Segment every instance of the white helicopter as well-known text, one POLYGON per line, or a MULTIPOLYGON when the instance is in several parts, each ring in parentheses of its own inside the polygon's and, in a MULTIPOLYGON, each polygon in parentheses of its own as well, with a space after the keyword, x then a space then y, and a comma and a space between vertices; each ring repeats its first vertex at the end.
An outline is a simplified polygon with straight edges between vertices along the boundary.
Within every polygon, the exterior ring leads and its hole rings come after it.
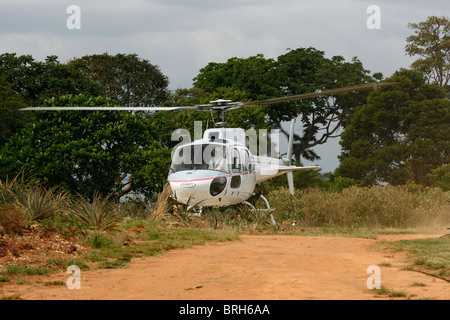
POLYGON ((257 209, 246 200, 255 195, 256 185, 264 181, 286 173, 290 192, 294 196, 293 171, 302 170, 317 170, 318 166, 299 167, 291 164, 294 133, 295 116, 291 121, 286 158, 253 155, 248 144, 248 137, 242 128, 227 128, 223 120, 225 112, 245 107, 257 106, 330 95, 346 92, 363 90, 396 84, 391 82, 365 84, 341 88, 245 103, 219 99, 202 105, 175 107, 86 107, 82 106, 60 107, 28 107, 20 110, 32 110, 53 111, 62 110, 121 111, 145 111, 208 110, 221 113, 222 122, 216 123, 216 127, 205 130, 203 138, 192 142, 178 144, 174 149, 172 155, 172 162, 168 178, 172 191, 172 196, 175 200, 200 214, 204 207, 227 207, 239 204, 244 204, 252 210, 261 210, 269 212, 273 223, 275 224, 272 214, 273 210, 264 196, 259 195, 264 201, 267 208, 257 209))

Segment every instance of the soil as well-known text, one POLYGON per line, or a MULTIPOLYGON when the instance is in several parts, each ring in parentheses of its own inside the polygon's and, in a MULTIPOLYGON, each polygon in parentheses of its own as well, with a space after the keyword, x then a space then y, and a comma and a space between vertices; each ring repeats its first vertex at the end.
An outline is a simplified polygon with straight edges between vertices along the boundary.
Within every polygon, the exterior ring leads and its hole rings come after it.
POLYGON ((68 289, 66 282, 70 274, 63 272, 28 279, 22 284, 7 282, 0 284, 0 298, 36 299, 43 300, 127 300, 131 299, 160 300, 305 300, 323 299, 328 300, 343 299, 348 300, 395 299, 450 299, 450 286, 448 281, 419 272, 404 270, 412 262, 402 253, 388 251, 376 243, 380 241, 421 238, 436 238, 440 236, 435 234, 409 234, 401 235, 380 236, 376 239, 312 236, 266 235, 244 235, 235 241, 213 243, 167 252, 163 255, 141 258, 134 258, 125 268, 81 271, 80 282, 80 289, 68 289), (372 273, 367 270, 372 265, 380 266, 380 284, 391 293, 402 292, 400 297, 379 293, 368 288, 367 282, 372 273))

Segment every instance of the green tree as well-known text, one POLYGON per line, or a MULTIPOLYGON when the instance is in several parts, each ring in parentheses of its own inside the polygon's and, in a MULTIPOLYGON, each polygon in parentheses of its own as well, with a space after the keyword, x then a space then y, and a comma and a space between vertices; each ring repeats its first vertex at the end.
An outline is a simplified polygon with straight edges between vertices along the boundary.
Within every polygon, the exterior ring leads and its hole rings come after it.
POLYGON ((445 95, 442 89, 435 85, 427 84, 425 77, 415 70, 402 70, 396 72, 388 81, 401 82, 396 86, 380 88, 370 94, 366 104, 356 113, 351 122, 345 129, 342 135, 341 143, 343 151, 339 158, 341 162, 335 174, 357 180, 366 185, 382 182, 388 182, 395 185, 411 182, 421 184, 427 184, 427 175, 431 173, 432 169, 449 162, 450 134, 448 123, 450 123, 450 101, 444 99, 445 95))
POLYGON ((28 121, 32 118, 32 114, 27 114, 18 110, 19 109, 27 106, 21 97, 12 89, 12 85, 6 81, 3 77, 0 77, 0 147, 4 145, 11 137, 22 129, 28 121))
POLYGON ((169 98, 168 83, 168 78, 160 71, 159 67, 152 64, 147 60, 139 58, 136 54, 117 54, 113 56, 106 53, 102 54, 88 55, 68 62, 68 66, 83 66, 82 70, 85 76, 94 81, 101 87, 103 91, 101 95, 106 98, 117 100, 121 106, 135 107, 159 105, 169 98))
MULTIPOLYGON (((295 161, 300 164, 300 157, 310 160, 320 159, 318 155, 311 149, 315 146, 326 143, 328 139, 339 136, 341 130, 349 121, 356 110, 363 105, 370 90, 365 90, 360 92, 340 94, 335 96, 326 96, 280 104, 267 109, 269 117, 273 123, 289 120, 294 115, 298 115, 302 125, 302 133, 300 137, 296 135, 293 150, 295 161)), ((310 47, 291 50, 278 58, 276 69, 278 84, 283 90, 283 95, 288 96, 348 86, 381 80, 382 75, 378 73, 371 76, 369 71, 363 68, 362 64, 355 56, 350 63, 340 56, 334 56, 330 59, 326 58, 324 52, 310 47)))
POLYGON ((247 99, 254 100, 264 99, 277 96, 281 93, 274 83, 274 76, 276 60, 264 58, 262 54, 246 58, 230 58, 224 63, 218 63, 212 62, 200 70, 198 75, 194 79, 194 87, 203 89, 207 92, 213 93, 219 88, 233 88, 247 92, 247 99))
POLYGON ((36 61, 29 55, 18 56, 14 53, 5 53, 0 55, 0 75, 11 84, 14 91, 22 96, 25 102, 29 105, 38 106, 42 104, 45 99, 61 96, 67 94, 78 94, 82 93, 86 95, 97 96, 101 93, 100 87, 95 83, 84 76, 82 72, 83 66, 80 64, 64 64, 59 62, 57 56, 48 56, 44 62, 36 61))
MULTIPOLYGON (((96 192, 103 197, 113 195, 118 198, 132 191, 144 194, 149 197, 163 187, 170 164, 170 151, 162 146, 158 141, 159 129, 142 115, 119 111, 115 112, 95 111, 90 112, 72 111, 59 111, 47 112, 36 112, 36 121, 27 125, 21 134, 14 136, 4 148, 0 150, 0 179, 13 176, 21 172, 49 186, 57 186, 62 187, 91 199, 96 192)), ((117 105, 116 101, 100 98, 93 98, 82 95, 74 96, 67 95, 46 100, 44 105, 63 106, 83 105, 90 106, 117 105)))
MULTIPOLYGON (((252 101, 305 93, 370 82, 381 79, 381 74, 375 74, 371 77, 369 71, 364 69, 361 62, 355 57, 350 63, 340 56, 335 56, 330 59, 326 58, 324 52, 311 48, 300 48, 293 50, 289 50, 286 54, 279 56, 277 60, 264 58, 261 54, 247 58, 232 58, 224 63, 209 63, 194 80, 194 86, 209 92, 215 92, 220 88, 232 88, 245 92, 247 101, 252 101)), ((295 162, 300 163, 301 156, 311 161, 319 158, 312 148, 317 145, 326 143, 329 138, 339 135, 339 130, 346 124, 353 114, 365 101, 369 90, 364 92, 343 94, 335 97, 322 97, 259 108, 252 113, 248 121, 254 121, 256 112, 266 117, 263 124, 255 122, 256 126, 261 125, 284 129, 280 125, 280 121, 288 121, 294 116, 298 116, 302 124, 302 135, 295 138, 294 149, 295 162)))
POLYGON ((406 39, 407 43, 405 48, 408 55, 413 56, 420 56, 417 60, 413 62, 412 67, 426 75, 430 83, 436 84, 442 87, 448 87, 450 78, 450 20, 445 17, 430 16, 426 21, 418 23, 411 23, 407 26, 414 30, 415 34, 410 36, 406 39))

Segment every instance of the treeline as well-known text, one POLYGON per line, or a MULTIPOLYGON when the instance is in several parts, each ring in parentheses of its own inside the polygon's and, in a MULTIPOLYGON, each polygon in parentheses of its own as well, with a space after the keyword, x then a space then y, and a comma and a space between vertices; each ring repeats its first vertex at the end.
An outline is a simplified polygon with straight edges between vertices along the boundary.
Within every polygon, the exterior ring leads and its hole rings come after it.
POLYGON ((203 129, 211 118, 211 114, 192 111, 144 113, 110 112, 71 112, 67 111, 26 113, 17 110, 26 106, 91 106, 120 105, 124 106, 189 105, 208 102, 219 98, 241 101, 265 99, 378 81, 396 81, 398 85, 376 89, 286 103, 276 106, 236 110, 228 114, 228 124, 244 128, 269 129, 280 128, 280 122, 297 115, 303 130, 295 139, 293 160, 299 165, 302 159, 319 160, 312 147, 325 143, 342 131, 340 165, 333 174, 297 176, 297 186, 353 184, 370 185, 386 182, 395 185, 411 183, 448 189, 450 185, 449 152, 450 147, 449 56, 449 20, 444 17, 430 17, 427 21, 409 25, 416 33, 407 39, 406 53, 419 57, 409 70, 402 69, 385 79, 380 73, 368 71, 356 57, 349 61, 340 56, 327 58, 324 52, 313 48, 293 49, 275 59, 269 59, 260 54, 246 58, 231 58, 223 63, 212 62, 205 66, 193 80, 193 87, 169 92, 169 80, 158 67, 134 54, 96 54, 73 59, 63 63, 51 55, 44 61, 35 61, 30 55, 18 56, 13 53, 0 54, 0 181, 22 174, 48 187, 57 187, 92 199, 95 195, 120 197, 133 191, 151 198, 163 188, 170 163, 170 149, 179 142, 171 140, 171 133, 179 127, 193 131, 194 121, 203 121, 203 129))

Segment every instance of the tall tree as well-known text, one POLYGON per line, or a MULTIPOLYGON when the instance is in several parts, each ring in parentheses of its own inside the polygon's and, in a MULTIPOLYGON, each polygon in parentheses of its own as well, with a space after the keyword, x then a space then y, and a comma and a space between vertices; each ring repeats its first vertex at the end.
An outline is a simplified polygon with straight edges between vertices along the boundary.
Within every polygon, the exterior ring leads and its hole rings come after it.
POLYGON ((417 60, 413 62, 412 67, 426 75, 430 83, 433 83, 448 89, 450 77, 450 20, 445 17, 430 16, 426 21, 417 23, 410 23, 408 26, 416 33, 406 38, 407 44, 405 48, 408 55, 413 56, 420 56, 417 60))
MULTIPOLYGON (((278 57, 277 60, 264 58, 261 54, 247 58, 232 58, 224 63, 209 63, 194 80, 194 86, 212 93, 222 87, 230 87, 245 92, 247 100, 259 100, 311 92, 370 82, 381 79, 381 74, 375 74, 371 77, 369 71, 364 69, 361 62, 356 58, 347 63, 343 57, 337 56, 328 59, 323 52, 313 48, 298 48, 278 57)), ((353 113, 357 109, 364 103, 369 91, 364 92, 343 94, 333 98, 329 97, 318 98, 275 105, 268 107, 262 107, 257 111, 267 117, 264 122, 274 128, 280 128, 280 122, 289 120, 294 116, 299 116, 302 124, 302 136, 297 135, 294 144, 294 160, 298 163, 301 157, 311 160, 319 159, 318 155, 312 150, 314 146, 325 143, 330 138, 338 135, 339 130, 345 125, 353 113)), ((252 118, 246 119, 252 122, 255 118, 254 113, 252 118)))
POLYGON ((450 101, 444 99, 445 95, 443 89, 435 85, 427 84, 424 76, 415 70, 400 70, 387 80, 399 82, 399 85, 377 89, 369 95, 367 102, 355 115, 350 124, 346 127, 341 139, 342 153, 339 158, 341 162, 335 173, 339 175, 354 179, 365 185, 369 185, 379 182, 386 182, 396 185, 409 182, 421 184, 427 184, 427 176, 432 170, 450 161, 450 101))
MULTIPOLYGON (((382 78, 381 74, 377 73, 370 77, 370 71, 365 69, 360 61, 355 56, 349 63, 341 56, 334 56, 330 59, 326 58, 324 52, 310 47, 291 50, 278 58, 276 69, 278 85, 286 96, 336 88, 371 82, 382 78)), ((268 108, 267 112, 273 124, 284 120, 288 120, 294 115, 299 115, 302 126, 302 136, 296 136, 293 148, 293 152, 296 162, 299 163, 301 157, 310 160, 319 159, 319 156, 311 149, 315 146, 326 143, 328 139, 339 136, 340 130, 349 120, 353 114, 365 101, 370 90, 367 90, 355 93, 349 93, 332 96, 327 96, 286 103, 268 108)))
POLYGON ((81 65, 84 74, 90 79, 96 82, 103 90, 102 96, 106 98, 117 100, 121 106, 137 107, 144 106, 160 105, 169 98, 168 83, 168 78, 160 70, 158 66, 152 64, 147 60, 139 58, 136 54, 117 54, 113 56, 106 53, 102 54, 89 55, 70 61, 68 65, 81 65))

